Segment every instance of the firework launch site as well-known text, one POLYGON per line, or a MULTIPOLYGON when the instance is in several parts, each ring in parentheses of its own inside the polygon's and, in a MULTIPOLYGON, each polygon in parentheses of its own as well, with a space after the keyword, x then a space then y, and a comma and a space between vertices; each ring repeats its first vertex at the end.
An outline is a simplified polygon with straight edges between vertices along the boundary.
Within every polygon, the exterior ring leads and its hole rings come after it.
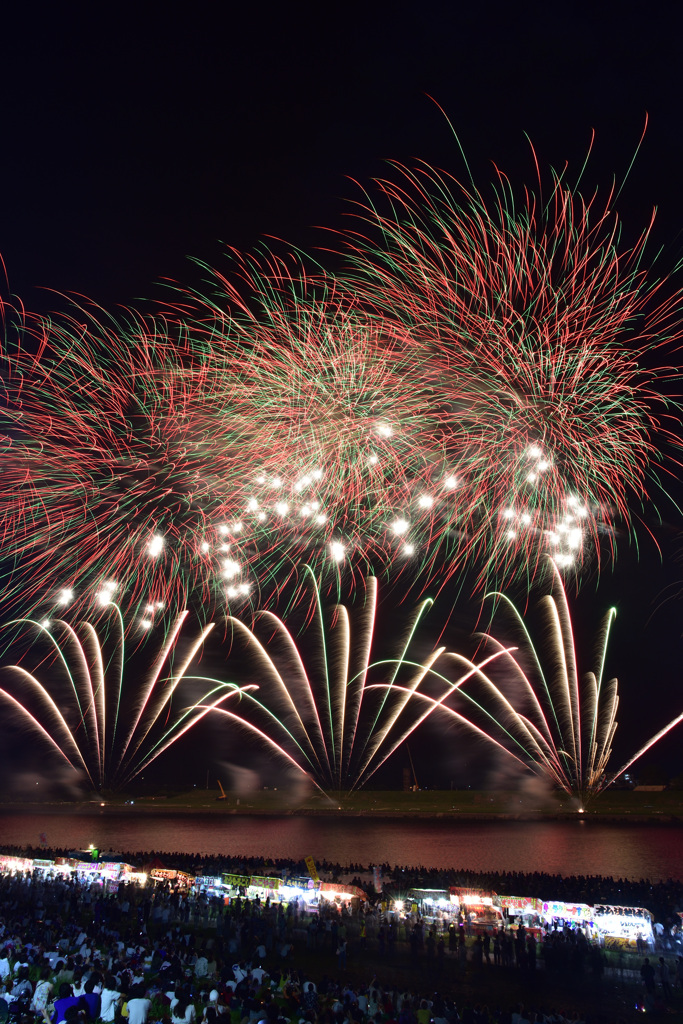
POLYGON ((225 790, 196 788, 185 791, 162 791, 132 795, 118 794, 96 795, 86 801, 45 800, 33 794, 14 800, 5 799, 0 805, 7 810, 28 805, 34 810, 39 806, 42 811, 109 809, 138 815, 159 812, 198 813, 216 815, 251 815, 280 816, 284 814, 305 816, 403 818, 442 818, 459 820, 512 819, 535 818, 569 820, 578 818, 660 824, 683 822, 683 791, 658 786, 633 789, 609 789, 595 796, 583 808, 575 797, 560 791, 533 789, 525 791, 497 790, 423 790, 407 792, 362 790, 351 793, 324 795, 314 792, 303 798, 284 789, 271 789, 239 794, 225 790))

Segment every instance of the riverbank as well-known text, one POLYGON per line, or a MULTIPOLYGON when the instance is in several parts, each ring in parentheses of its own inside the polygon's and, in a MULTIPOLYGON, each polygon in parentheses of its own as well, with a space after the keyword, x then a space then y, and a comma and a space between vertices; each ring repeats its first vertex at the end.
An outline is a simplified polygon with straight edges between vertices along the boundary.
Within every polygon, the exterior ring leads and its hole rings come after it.
POLYGON ((630 824, 683 824, 683 791, 673 790, 660 791, 610 790, 594 798, 583 808, 575 798, 563 793, 522 794, 505 791, 437 791, 399 792, 366 791, 337 794, 331 797, 311 793, 305 799, 282 790, 261 790, 246 794, 226 793, 224 799, 220 792, 207 789, 194 789, 186 792, 173 792, 140 796, 108 795, 83 801, 20 801, 0 803, 0 809, 6 812, 31 810, 46 813, 113 810, 131 815, 155 813, 201 813, 224 817, 232 815, 295 816, 450 819, 462 821, 503 820, 567 820, 588 819, 606 822, 626 822, 630 824))

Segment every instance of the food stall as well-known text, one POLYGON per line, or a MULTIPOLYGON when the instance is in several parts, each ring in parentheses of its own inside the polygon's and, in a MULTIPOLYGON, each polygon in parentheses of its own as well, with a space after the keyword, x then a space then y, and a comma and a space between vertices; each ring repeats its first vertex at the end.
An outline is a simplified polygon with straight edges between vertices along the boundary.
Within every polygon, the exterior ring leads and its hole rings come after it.
POLYGON ((456 912, 462 915, 468 925, 478 931, 497 931, 503 926, 504 922, 503 914, 497 894, 491 891, 451 887, 449 891, 450 902, 457 908, 456 912))
POLYGON ((0 855, 0 870, 4 873, 21 873, 33 870, 33 859, 27 857, 23 857, 7 855, 0 855))
POLYGON ((206 896, 223 898, 226 894, 226 890, 221 876, 207 876, 201 875, 194 878, 194 887, 196 892, 205 894, 206 896))
POLYGON ((540 929, 543 910, 543 901, 535 897, 499 896, 498 901, 504 914, 511 922, 520 923, 528 930, 540 929))
POLYGON ((354 900, 367 901, 367 896, 364 890, 356 886, 343 882, 321 882, 314 883, 319 892, 320 901, 331 901, 337 903, 348 903, 354 900))
POLYGON ((278 899, 278 893, 282 880, 278 877, 256 876, 251 876, 246 896, 250 899, 257 899, 264 900, 269 899, 273 901, 278 899))
POLYGON ((638 937, 648 949, 653 950, 655 945, 653 926, 653 916, 650 911, 643 908, 606 905, 595 905, 593 909, 593 924, 594 932, 606 948, 627 949, 636 950, 638 946, 638 937))
POLYGON ((194 883, 194 876, 187 872, 163 867, 153 867, 149 872, 149 877, 155 881, 165 882, 173 885, 174 887, 179 886, 186 888, 190 886, 194 883))
POLYGON ((297 902, 311 908, 315 908, 324 901, 340 904, 347 903, 357 899, 363 901, 367 899, 366 893, 358 887, 342 882, 330 882, 314 881, 311 877, 282 879, 278 877, 236 875, 224 873, 222 877, 223 885, 227 887, 227 893, 232 899, 240 896, 244 898, 277 901, 285 903, 297 902))
POLYGON ((431 922, 450 921, 457 917, 459 908, 451 901, 449 891, 444 889, 434 889, 412 888, 409 892, 407 899, 407 904, 414 913, 419 913, 421 917, 431 922))
POLYGON ((590 931, 593 918, 593 908, 585 904, 560 901, 543 901, 541 911, 542 917, 547 927, 551 929, 562 930, 566 927, 572 930, 590 931))

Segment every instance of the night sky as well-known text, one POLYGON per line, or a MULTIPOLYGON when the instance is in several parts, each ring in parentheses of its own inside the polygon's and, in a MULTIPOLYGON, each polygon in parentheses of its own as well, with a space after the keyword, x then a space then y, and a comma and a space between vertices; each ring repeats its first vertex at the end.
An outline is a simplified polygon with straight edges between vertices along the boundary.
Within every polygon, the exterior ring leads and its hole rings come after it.
MULTIPOLYGON (((459 137, 476 182, 484 187, 499 165, 517 186, 535 181, 528 134, 543 165, 578 171, 596 131, 584 188, 605 190, 625 176, 648 117, 646 136, 618 204, 626 241, 637 236, 658 208, 650 255, 661 249, 658 274, 669 275, 683 255, 683 144, 680 72, 681 15, 673 3, 403 3, 387 4, 161 4, 71 5, 15 4, 3 15, 2 122, 0 249, 10 288, 32 311, 47 313, 68 308, 67 292, 83 294, 110 310, 164 295, 156 282, 170 277, 192 287, 203 277, 189 256, 226 269, 225 245, 249 250, 270 235, 310 252, 329 243, 321 227, 340 229, 360 188, 387 171, 385 160, 423 160, 464 177, 466 170, 449 126, 430 96, 442 106, 459 137)), ((642 513, 662 552, 642 529, 640 550, 624 541, 615 571, 586 582, 577 613, 589 638, 596 612, 616 602, 618 613, 608 672, 620 676, 622 694, 620 749, 626 753, 681 710, 679 661, 683 580, 680 516, 673 503, 662 502, 662 526, 652 508, 642 513)), ((430 783, 466 778, 467 757, 445 756, 430 783)), ((676 775, 683 731, 649 759, 676 775)), ((473 621, 474 611, 465 607, 451 616, 454 630, 473 621)), ((334 270, 333 257, 321 257, 334 270)))

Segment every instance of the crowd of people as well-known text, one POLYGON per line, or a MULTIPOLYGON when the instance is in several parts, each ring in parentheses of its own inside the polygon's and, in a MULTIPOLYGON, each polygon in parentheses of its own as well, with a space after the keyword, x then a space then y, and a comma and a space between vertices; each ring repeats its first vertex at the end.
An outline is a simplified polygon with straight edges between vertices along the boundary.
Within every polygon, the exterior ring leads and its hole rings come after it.
MULTIPOLYGON (((0 993, 18 1024, 83 1024, 98 1020, 120 1024, 195 1024, 460 1024, 560 1024, 580 1017, 557 1010, 511 1008, 494 988, 500 1006, 477 1005, 466 979, 487 978, 481 993, 490 992, 494 970, 505 992, 505 978, 516 975, 533 996, 532 979, 542 967, 545 977, 564 983, 571 977, 598 993, 605 966, 605 955, 577 930, 555 927, 541 939, 519 927, 477 934, 453 921, 430 922, 411 912, 399 919, 384 913, 381 905, 351 909, 328 904, 308 913, 300 905, 238 898, 229 902, 165 885, 139 887, 122 883, 109 892, 90 878, 41 875, 37 872, 0 875, 0 993), (416 967, 398 987, 392 963, 416 967)), ((383 877, 399 887, 426 883, 496 886, 497 890, 557 886, 557 879, 522 875, 484 876, 461 872, 436 873, 383 866, 383 877)), ((653 960, 637 961, 644 1007, 653 1010, 679 997, 674 990, 683 986, 683 960, 670 958, 662 940, 653 960)), ((192 873, 207 875, 228 871, 295 874, 306 869, 295 862, 179 857, 165 858, 192 873)), ((569 897, 577 891, 606 900, 620 883, 603 879, 568 879, 564 893, 569 897)), ((367 870, 360 865, 342 866, 322 863, 318 871, 362 881, 367 870)), ((648 887, 673 914, 677 885, 648 887)), ((635 884, 620 900, 632 899, 647 883, 635 884)), ((145 864, 154 855, 130 855, 145 864)))
MULTIPOLYGON (((320 875, 335 881, 352 876, 351 883, 364 887, 372 876, 372 868, 378 869, 385 891, 390 898, 394 892, 402 893, 412 888, 447 889, 451 887, 491 890, 501 895, 532 895, 540 898, 582 903, 646 907, 661 922, 674 922, 678 911, 683 911, 683 882, 671 879, 654 883, 647 880, 615 879, 607 876, 553 875, 540 872, 479 872, 463 869, 440 869, 421 866, 394 866, 387 864, 368 866, 358 864, 342 865, 324 860, 317 863, 320 875)), ((158 860, 169 861, 174 867, 197 876, 219 876, 226 871, 238 874, 300 876, 309 874, 304 859, 250 857, 237 855, 212 856, 195 853, 174 853, 171 858, 165 852, 139 851, 126 855, 131 863, 142 865, 158 860)), ((25 850, 12 847, 3 847, 1 852, 11 854, 25 853, 29 857, 45 856, 45 851, 39 848, 25 850)), ((52 850, 49 856, 68 855, 68 850, 52 850)))

